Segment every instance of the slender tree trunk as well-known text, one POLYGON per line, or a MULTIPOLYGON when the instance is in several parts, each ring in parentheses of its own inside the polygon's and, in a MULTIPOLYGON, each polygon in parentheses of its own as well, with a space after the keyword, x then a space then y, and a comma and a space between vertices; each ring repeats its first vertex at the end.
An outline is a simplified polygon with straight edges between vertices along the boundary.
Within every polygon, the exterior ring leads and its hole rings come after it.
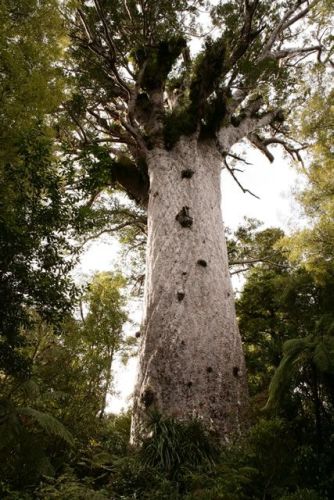
POLYGON ((148 414, 153 408, 165 415, 180 419, 201 418, 205 424, 225 439, 240 428, 243 411, 247 404, 246 372, 240 337, 236 321, 234 300, 228 267, 226 243, 221 212, 220 178, 221 168, 221 158, 212 143, 200 143, 195 140, 182 139, 172 151, 157 149, 152 151, 148 160, 150 180, 150 194, 148 210, 148 230, 147 269, 145 299, 145 317, 142 325, 139 374, 135 392, 132 434, 134 441, 144 432, 148 414))
POLYGON ((114 347, 112 347, 109 353, 108 358, 108 362, 107 366, 105 382, 103 390, 103 395, 100 413, 99 416, 100 419, 104 419, 105 411, 107 403, 107 398, 112 378, 112 366, 114 354, 114 347))
POLYGON ((322 452, 323 444, 322 431, 321 402, 319 395, 319 387, 317 373, 316 369, 312 364, 312 385, 313 399, 315 415, 315 422, 317 441, 318 453, 322 452))

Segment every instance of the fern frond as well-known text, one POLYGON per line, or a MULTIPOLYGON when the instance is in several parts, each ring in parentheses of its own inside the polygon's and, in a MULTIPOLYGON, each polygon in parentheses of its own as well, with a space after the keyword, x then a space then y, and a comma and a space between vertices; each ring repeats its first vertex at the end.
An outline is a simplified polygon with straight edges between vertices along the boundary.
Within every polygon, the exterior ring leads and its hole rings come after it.
POLYGON ((313 356, 313 361, 315 366, 319 372, 326 373, 334 373, 334 345, 332 345, 332 338, 325 338, 318 342, 315 348, 313 356))
POLYGON ((283 346, 283 357, 279 365, 274 374, 269 387, 269 397, 264 409, 271 409, 277 406, 283 394, 288 387, 294 374, 299 370, 301 365, 312 364, 321 373, 334 373, 334 337, 328 335, 320 337, 313 334, 303 338, 291 339, 285 342, 283 346))
POLYGON ((27 416, 34 420, 44 431, 51 435, 58 437, 69 444, 69 445, 73 446, 74 442, 73 436, 71 434, 65 427, 61 422, 51 415, 47 413, 39 411, 29 407, 22 407, 17 409, 17 414, 27 416))
POLYGON ((313 335, 309 335, 309 336, 302 338, 291 339, 286 341, 283 346, 283 355, 293 355, 293 356, 303 351, 306 351, 313 348, 314 346, 314 339, 313 335))
POLYGON ((297 350, 292 350, 292 353, 284 355, 279 365, 274 374, 269 387, 269 395, 268 400, 264 408, 266 410, 275 408, 279 402, 283 394, 286 390, 289 385, 297 367, 299 363, 296 363, 298 354, 299 354, 299 349, 297 350))
POLYGON ((22 383, 21 388, 21 389, 23 393, 26 398, 31 400, 33 399, 37 399, 40 395, 40 389, 38 383, 32 379, 30 379, 22 383))
POLYGON ((0 409, 0 450, 5 448, 14 440, 18 438, 20 431, 20 423, 17 417, 17 414, 14 407, 10 405, 3 405, 0 409))

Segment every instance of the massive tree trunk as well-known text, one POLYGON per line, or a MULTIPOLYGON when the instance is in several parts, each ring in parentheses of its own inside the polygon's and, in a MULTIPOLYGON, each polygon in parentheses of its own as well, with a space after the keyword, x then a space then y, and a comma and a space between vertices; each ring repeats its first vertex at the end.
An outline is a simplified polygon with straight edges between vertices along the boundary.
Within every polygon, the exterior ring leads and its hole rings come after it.
POLYGON ((221 158, 213 142, 202 142, 189 138, 183 138, 172 151, 155 149, 149 153, 148 163, 150 182, 150 191, 148 211, 148 230, 147 269, 145 299, 145 315, 141 331, 141 341, 139 375, 135 393, 132 435, 134 440, 144 433, 148 414, 154 409, 165 415, 185 420, 196 416, 223 439, 239 430, 247 403, 247 392, 245 366, 240 337, 237 327, 233 294, 228 267, 226 245, 221 210, 220 176, 221 170, 221 158))

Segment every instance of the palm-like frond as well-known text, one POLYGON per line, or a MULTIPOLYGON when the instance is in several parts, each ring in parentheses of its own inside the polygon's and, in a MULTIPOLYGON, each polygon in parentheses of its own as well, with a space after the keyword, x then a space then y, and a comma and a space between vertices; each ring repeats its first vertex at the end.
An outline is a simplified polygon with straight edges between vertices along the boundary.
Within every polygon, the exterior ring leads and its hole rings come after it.
POLYGON ((74 444, 74 440, 71 434, 60 421, 48 413, 39 411, 35 409, 28 407, 22 407, 17 409, 17 413, 24 416, 29 417, 39 425, 45 432, 54 436, 58 437, 72 446, 74 444))
POLYGON ((20 432, 20 422, 17 414, 14 408, 9 401, 1 401, 0 404, 0 450, 4 449, 10 444, 12 440, 18 437, 20 432))
POLYGON ((22 383, 20 387, 21 390, 23 394, 26 398, 31 400, 36 399, 41 395, 39 386, 37 382, 31 378, 22 383))
POLYGON ((313 357, 314 366, 315 365, 319 372, 324 373, 334 373, 334 337, 330 336, 323 336, 320 340, 315 347, 313 357))
POLYGON ((334 337, 331 335, 321 335, 310 335, 304 338, 295 339, 291 339, 285 342, 283 346, 283 357, 279 365, 274 374, 269 387, 269 397, 265 409, 275 408, 290 385, 293 378, 304 366, 311 366, 320 374, 334 374, 334 337))
POLYGON ((296 356, 291 354, 283 357, 278 367, 275 372, 270 384, 269 389, 269 397, 264 409, 271 409, 275 407, 278 403, 289 385, 293 374, 294 369, 297 366, 296 361, 296 356))

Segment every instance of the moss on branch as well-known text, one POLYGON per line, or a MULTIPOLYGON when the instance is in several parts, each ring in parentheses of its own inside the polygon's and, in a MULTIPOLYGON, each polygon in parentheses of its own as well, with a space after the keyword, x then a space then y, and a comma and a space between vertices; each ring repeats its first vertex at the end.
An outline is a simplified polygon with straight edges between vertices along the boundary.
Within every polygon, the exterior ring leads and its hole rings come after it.
POLYGON ((207 101, 206 100, 213 92, 218 90, 221 79, 224 70, 225 50, 224 40, 220 38, 214 42, 210 39, 207 40, 205 46, 205 50, 199 54, 194 64, 193 77, 190 84, 190 90, 189 94, 190 102, 194 105, 197 103, 199 113, 207 101))
POLYGON ((135 59, 140 69, 144 64, 146 65, 142 79, 141 85, 144 90, 150 91, 161 88, 164 84, 174 64, 184 48, 186 47, 186 40, 181 37, 177 37, 162 41, 158 45, 154 46, 140 48, 135 53, 135 59))
POLYGON ((116 158, 112 158, 106 148, 94 144, 88 147, 82 156, 82 162, 88 175, 83 178, 81 182, 81 188, 89 192, 102 190, 104 188, 118 184, 123 188, 130 198, 134 200, 141 205, 145 205, 148 197, 149 181, 147 173, 147 166, 144 160, 135 162, 125 155, 121 155, 116 158))
POLYGON ((172 149, 182 135, 188 136, 196 132, 198 122, 197 115, 192 113, 192 107, 188 105, 184 107, 179 106, 169 114, 166 115, 164 121, 164 142, 167 149, 172 149))
POLYGON ((220 88, 221 78, 224 72, 225 46, 222 39, 214 41, 208 39, 206 43, 205 49, 197 58, 193 67, 193 75, 191 79, 188 91, 188 95, 183 97, 178 107, 165 117, 164 137, 166 148, 171 149, 182 135, 190 135, 199 130, 201 138, 212 137, 219 127, 226 114, 226 97, 224 89, 220 88))
POLYGON ((119 183, 126 192, 130 198, 134 199, 138 203, 142 205, 146 204, 148 198, 149 182, 147 171, 147 166, 144 160, 135 163, 127 157, 122 157, 113 163, 111 171, 112 176, 115 182, 119 183))

